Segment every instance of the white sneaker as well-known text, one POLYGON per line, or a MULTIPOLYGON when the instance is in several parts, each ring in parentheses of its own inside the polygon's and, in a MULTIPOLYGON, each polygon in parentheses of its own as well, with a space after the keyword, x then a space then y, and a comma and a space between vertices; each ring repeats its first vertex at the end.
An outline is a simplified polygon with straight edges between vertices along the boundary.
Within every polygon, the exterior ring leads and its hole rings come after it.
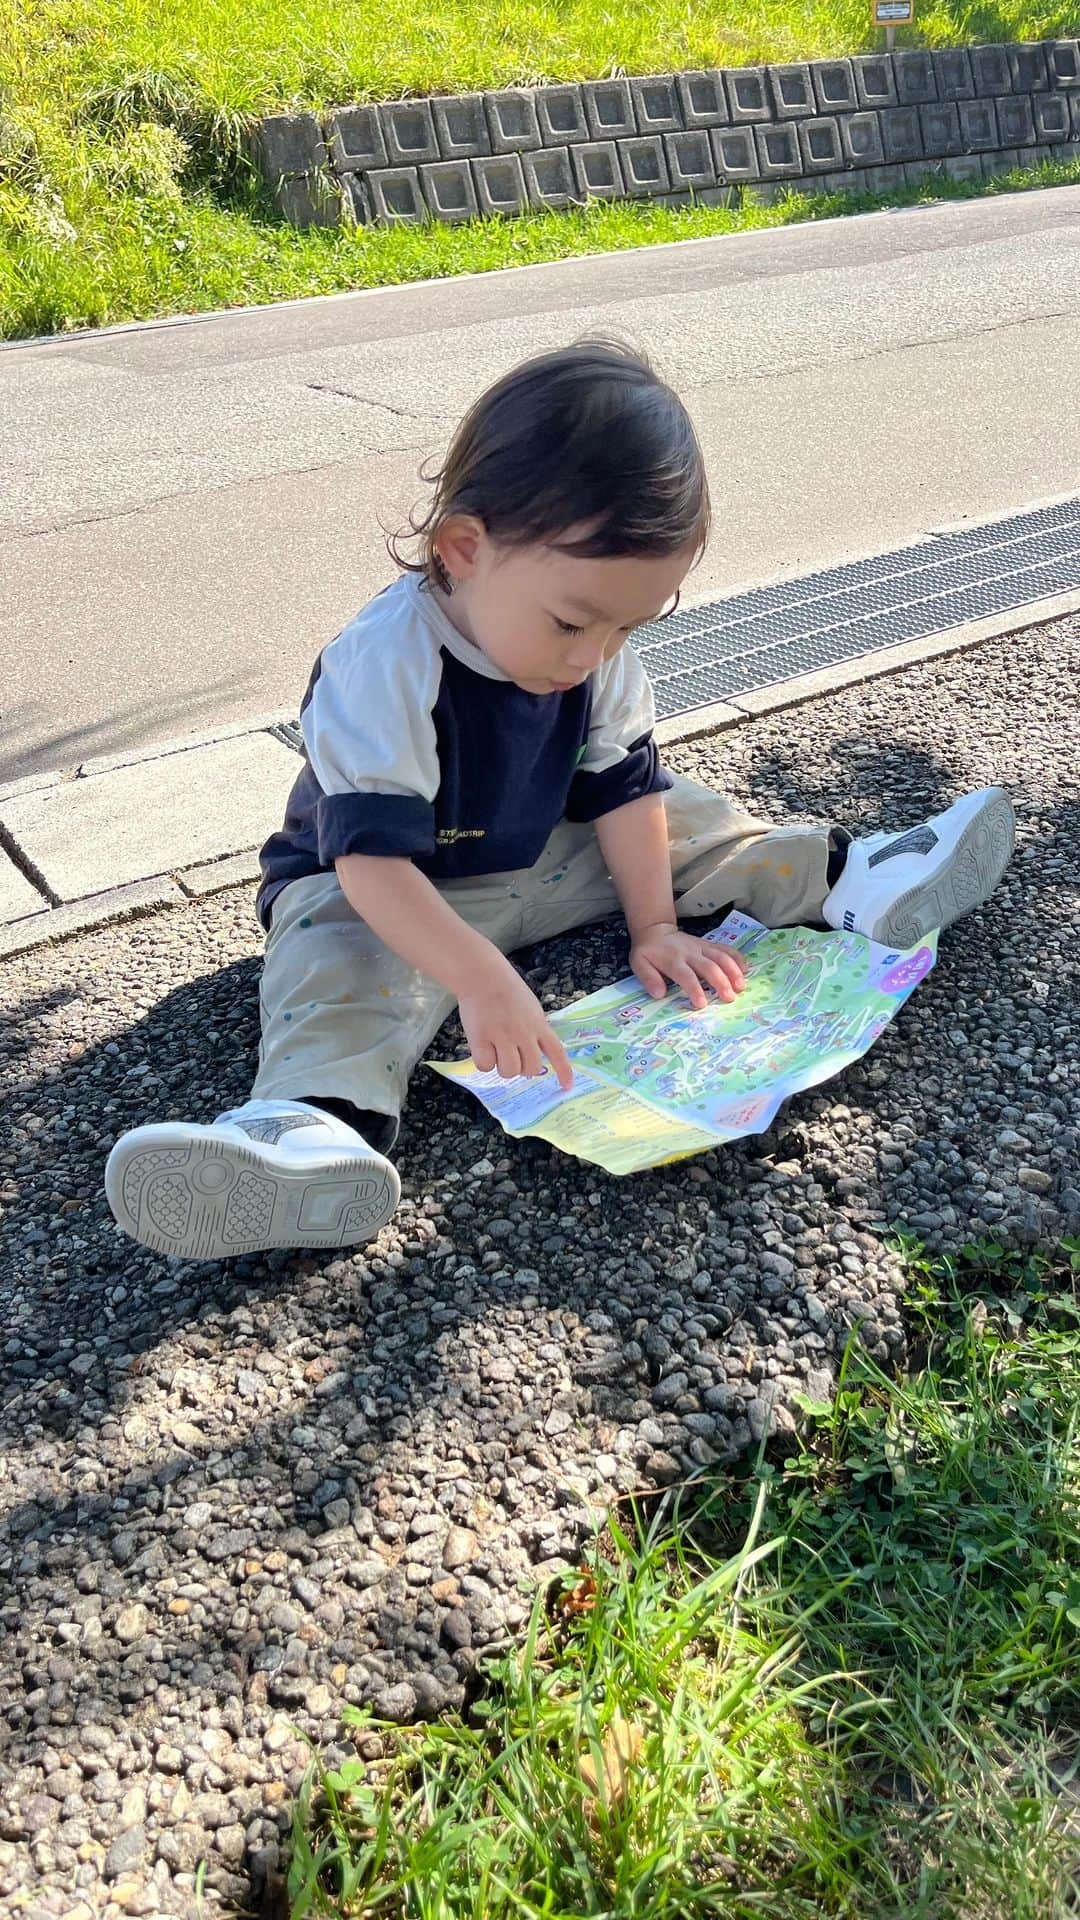
POLYGON ((834 928, 861 933, 887 946, 906 950, 986 901, 1003 874, 1014 848, 1015 818, 1011 802, 1002 787, 989 787, 964 796, 945 812, 901 833, 880 832, 851 842, 842 874, 824 901, 823 918, 834 928))
POLYGON ((303 1102, 253 1099, 206 1125, 173 1121, 146 1125, 124 1133, 111 1149, 105 1169, 105 1191, 116 1221, 132 1237, 155 1250, 195 1260, 209 1260, 273 1248, 338 1246, 362 1242, 376 1233, 393 1215, 401 1190, 395 1167, 341 1119, 303 1102))

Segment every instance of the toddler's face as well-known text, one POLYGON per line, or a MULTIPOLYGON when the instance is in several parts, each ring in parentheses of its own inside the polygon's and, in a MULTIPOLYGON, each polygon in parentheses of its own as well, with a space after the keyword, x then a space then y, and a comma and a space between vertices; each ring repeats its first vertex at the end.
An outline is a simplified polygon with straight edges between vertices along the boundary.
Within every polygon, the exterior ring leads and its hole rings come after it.
POLYGON ((525 691, 549 695, 581 683, 622 646, 633 629, 659 616, 670 604, 695 559, 692 548, 675 555, 583 558, 554 547, 499 548, 489 539, 480 522, 460 515, 440 529, 439 550, 448 570, 458 583, 452 599, 441 599, 454 624, 525 691))

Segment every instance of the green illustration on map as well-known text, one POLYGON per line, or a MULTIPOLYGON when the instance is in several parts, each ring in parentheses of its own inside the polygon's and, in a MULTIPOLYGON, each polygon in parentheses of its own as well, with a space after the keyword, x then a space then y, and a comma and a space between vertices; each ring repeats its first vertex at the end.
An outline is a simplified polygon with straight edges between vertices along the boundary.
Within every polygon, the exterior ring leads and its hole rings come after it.
POLYGON ((909 952, 888 949, 857 933, 791 928, 769 930, 743 914, 733 913, 708 937, 734 946, 746 961, 746 985, 732 1004, 714 998, 696 1012, 681 991, 653 1001, 632 977, 561 1009, 551 1020, 574 1066, 574 1088, 564 1093, 550 1069, 536 1079, 504 1079, 477 1070, 471 1061, 430 1064, 470 1089, 513 1136, 534 1135, 621 1175, 767 1129, 784 1099, 837 1073, 866 1051, 935 962, 936 935, 909 952))

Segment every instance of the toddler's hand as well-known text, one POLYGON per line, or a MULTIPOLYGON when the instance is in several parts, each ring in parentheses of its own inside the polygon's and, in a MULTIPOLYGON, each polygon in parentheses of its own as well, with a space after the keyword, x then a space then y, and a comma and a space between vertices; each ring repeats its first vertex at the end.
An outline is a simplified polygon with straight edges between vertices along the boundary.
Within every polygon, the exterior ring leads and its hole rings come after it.
POLYGON ((687 934, 671 923, 658 923, 639 932, 633 941, 630 957, 632 970, 653 999, 664 997, 668 980, 683 989, 695 1010, 707 1005, 703 983, 714 990, 721 1001, 732 1002, 745 983, 745 965, 735 948, 687 934))
POLYGON ((482 1071, 496 1070, 504 1079, 520 1075, 535 1077, 544 1072, 545 1056, 564 1091, 573 1086, 573 1070, 564 1048, 549 1023, 538 1000, 508 960, 493 948, 494 962, 480 977, 474 990, 459 1000, 459 1012, 474 1063, 482 1071))

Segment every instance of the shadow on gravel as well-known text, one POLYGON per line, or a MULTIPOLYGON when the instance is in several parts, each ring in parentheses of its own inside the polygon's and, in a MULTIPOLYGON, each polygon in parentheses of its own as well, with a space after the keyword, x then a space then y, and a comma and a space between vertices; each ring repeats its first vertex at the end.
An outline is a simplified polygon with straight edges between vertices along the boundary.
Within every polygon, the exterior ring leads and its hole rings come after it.
MULTIPOLYGON (((883 1223, 904 1222, 934 1246, 990 1235, 1029 1241, 1067 1226, 1066 1086, 1051 1079, 1071 1011, 1066 971, 1075 947, 1063 885, 1080 824, 1076 807, 1026 809, 1029 838, 990 908, 946 937, 936 973, 863 1063, 787 1109, 770 1135, 622 1183, 533 1142, 509 1143, 462 1095, 420 1071, 402 1137, 403 1209, 376 1245, 351 1257, 278 1255, 215 1266, 165 1262, 115 1232, 100 1187, 102 1159, 116 1133, 151 1116, 205 1117, 246 1095, 257 1049, 257 957, 244 957, 159 996, 153 959, 165 917, 120 930, 113 969, 107 935, 40 955, 1 1042, 10 1074, 0 1141, 8 1520, 0 1549, 7 1670, 0 1697, 8 1738, 0 1837, 27 1845, 42 1881, 77 1886, 79 1820, 61 1805, 84 1776, 99 1783, 103 1848, 123 1844, 170 1912, 204 1851, 219 1895, 257 1905, 274 1889, 278 1847, 304 1756, 276 1727, 283 1717, 332 1743, 342 1700, 371 1701, 386 1717, 408 1720, 465 1700, 479 1652, 503 1641, 524 1616, 516 1581, 571 1563, 614 1492, 670 1483, 791 1427, 792 1392, 821 1393, 852 1325, 883 1364, 903 1359, 897 1262, 880 1247, 883 1223), (66 1020, 73 1001, 113 1005, 118 991, 146 1003, 140 1017, 85 1049, 66 1020), (118 1803, 136 1778, 146 1793, 123 1828, 118 1803), (65 952, 95 957, 85 975, 68 976, 65 952)), ((929 754, 836 743, 849 775, 847 794, 778 754, 758 757, 749 784, 763 809, 877 825, 870 802, 893 793, 886 824, 903 824, 947 803, 958 784, 929 754)), ((612 922, 521 955, 532 984, 553 1002, 623 970, 626 941, 612 922)))

